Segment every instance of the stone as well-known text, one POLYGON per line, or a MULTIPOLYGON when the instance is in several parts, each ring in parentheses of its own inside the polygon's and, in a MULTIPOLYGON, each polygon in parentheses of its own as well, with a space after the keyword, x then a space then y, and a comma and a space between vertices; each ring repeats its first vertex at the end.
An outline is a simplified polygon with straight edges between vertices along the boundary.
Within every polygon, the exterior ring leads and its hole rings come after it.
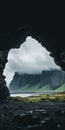
POLYGON ((30 114, 17 114, 19 115, 14 115, 13 120, 13 121, 15 124, 23 127, 29 125, 32 119, 32 115, 30 114))
POLYGON ((42 118, 49 117, 50 116, 48 112, 46 110, 42 109, 38 109, 38 110, 33 111, 39 115, 39 116, 44 117, 42 118))
POLYGON ((0 51, 0 100, 3 99, 8 98, 6 97, 10 96, 10 94, 8 89, 6 85, 5 78, 5 76, 3 74, 3 70, 5 66, 5 64, 7 61, 7 57, 8 51, 0 51))
POLYGON ((57 116, 61 116, 59 117, 64 116, 65 116, 65 111, 63 110, 59 110, 55 112, 56 117, 57 116))

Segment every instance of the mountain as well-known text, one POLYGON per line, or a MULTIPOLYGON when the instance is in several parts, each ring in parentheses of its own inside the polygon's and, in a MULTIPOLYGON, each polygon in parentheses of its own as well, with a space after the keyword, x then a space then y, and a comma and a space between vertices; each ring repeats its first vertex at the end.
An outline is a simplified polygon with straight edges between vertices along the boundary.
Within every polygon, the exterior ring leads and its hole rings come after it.
POLYGON ((65 72, 60 70, 53 70, 49 71, 42 71, 42 74, 22 74, 22 75, 17 73, 16 71, 12 81, 11 82, 9 86, 10 91, 13 92, 13 91, 18 92, 41 92, 56 91, 54 92, 58 91, 57 92, 61 91, 65 91, 65 72))

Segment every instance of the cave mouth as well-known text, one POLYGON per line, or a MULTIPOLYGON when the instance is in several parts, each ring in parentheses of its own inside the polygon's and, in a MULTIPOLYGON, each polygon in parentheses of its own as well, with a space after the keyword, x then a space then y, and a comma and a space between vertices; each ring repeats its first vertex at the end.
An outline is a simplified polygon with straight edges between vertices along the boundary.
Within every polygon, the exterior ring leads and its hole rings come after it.
POLYGON ((45 48, 36 40, 30 36, 27 36, 25 40, 20 46, 20 48, 11 49, 8 54, 8 62, 6 64, 3 74, 4 74, 6 78, 5 78, 7 85, 8 89, 9 87, 10 92, 15 92, 13 91, 20 92, 43 92, 50 91, 50 92, 56 89, 58 90, 56 91, 62 91, 63 86, 61 85, 64 85, 64 80, 63 76, 65 76, 64 73, 65 72, 60 70, 62 69, 57 65, 55 64, 54 59, 50 56, 50 52, 45 48), (60 81, 61 78, 63 78, 61 82, 60 81), (53 86, 53 89, 50 87, 53 86), (15 83, 14 81, 15 79, 15 83), (22 82, 20 81, 22 80, 22 82), (31 86, 31 90, 30 88, 31 86), (42 79, 44 80, 41 80, 42 79), (21 82, 21 85, 20 83, 21 82))

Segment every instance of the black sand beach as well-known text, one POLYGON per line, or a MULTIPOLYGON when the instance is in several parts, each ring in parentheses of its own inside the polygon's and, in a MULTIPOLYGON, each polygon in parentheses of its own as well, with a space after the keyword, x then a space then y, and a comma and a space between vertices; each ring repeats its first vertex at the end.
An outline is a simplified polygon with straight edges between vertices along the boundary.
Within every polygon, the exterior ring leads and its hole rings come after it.
POLYGON ((53 100, 52 101, 50 100, 47 101, 43 100, 36 102, 31 102, 31 101, 29 102, 21 100, 13 99, 10 98, 6 100, 0 102, 0 130, 6 130, 4 129, 9 130, 53 130, 51 129, 56 130, 56 129, 59 130, 64 130, 65 128, 65 101, 53 100))

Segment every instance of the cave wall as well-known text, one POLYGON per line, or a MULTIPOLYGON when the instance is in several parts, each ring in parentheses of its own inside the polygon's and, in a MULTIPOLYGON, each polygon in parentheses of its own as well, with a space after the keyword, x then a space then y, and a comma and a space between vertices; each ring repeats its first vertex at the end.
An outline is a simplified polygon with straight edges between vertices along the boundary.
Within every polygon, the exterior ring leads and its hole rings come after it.
POLYGON ((44 28, 43 24, 37 26, 35 23, 35 25, 33 24, 29 25, 29 24, 26 25, 25 23, 23 27, 22 25, 19 29, 19 27, 14 29, 13 27, 13 29, 9 29, 8 32, 4 31, 3 32, 2 34, 1 32, 0 39, 0 44, 1 42, 0 47, 0 99, 4 98, 10 95, 9 92, 8 88, 6 86, 5 77, 3 75, 3 70, 7 61, 7 59, 8 51, 12 48, 18 48, 21 44, 22 43, 24 42, 27 36, 31 36, 37 40, 45 47, 46 47, 47 50, 50 51, 50 55, 54 58, 55 63, 60 66, 61 66, 61 68, 65 70, 65 45, 62 43, 64 43, 64 39, 63 36, 60 36, 59 32, 57 36, 57 33, 53 32, 50 32, 48 29, 46 33, 46 30, 44 28))
MULTIPOLYGON (((65 15, 62 7, 60 2, 60 7, 57 2, 55 3, 46 2, 46 4, 41 1, 21 1, 21 3, 17 1, 17 2, 11 1, 7 2, 5 0, 4 4, 3 2, 1 3, 0 14, 0 81, 2 85, 1 84, 0 86, 2 86, 2 91, 5 87, 7 91, 7 95, 9 95, 8 89, 6 88, 6 84, 4 80, 4 77, 2 73, 4 68, 7 61, 7 54, 6 54, 4 59, 4 56, 5 50, 8 50, 12 48, 16 48, 20 46, 20 44, 24 42, 24 41, 27 36, 31 36, 40 42, 41 42, 42 45, 47 48, 48 51, 50 51, 50 55, 54 58, 55 63, 60 66, 61 66, 61 68, 65 70, 65 26, 64 15, 65 15), (62 12, 61 10, 62 8, 62 12), (2 81, 3 79, 3 83, 2 81)), ((5 96, 5 91, 4 94, 3 96, 5 96)), ((3 94, 3 91, 2 92, 3 94)))
POLYGON ((8 88, 7 88, 5 80, 5 76, 3 74, 3 70, 5 67, 5 63, 6 65, 7 59, 8 51, 4 50, 6 51, 0 51, 0 100, 5 98, 9 96, 10 95, 9 92, 8 88))

